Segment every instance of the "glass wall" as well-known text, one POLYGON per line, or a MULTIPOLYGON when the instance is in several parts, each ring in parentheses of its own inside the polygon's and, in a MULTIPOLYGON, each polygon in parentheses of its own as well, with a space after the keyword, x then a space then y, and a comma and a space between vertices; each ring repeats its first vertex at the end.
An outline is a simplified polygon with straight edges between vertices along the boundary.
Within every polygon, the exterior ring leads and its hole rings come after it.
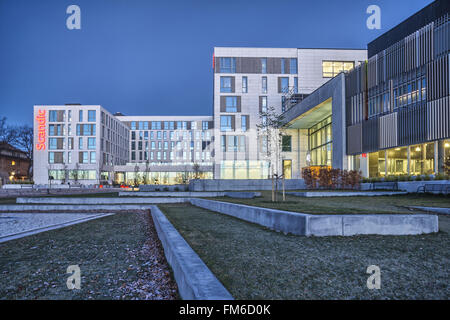
POLYGON ((240 180, 245 179, 267 179, 269 174, 269 166, 268 162, 264 161, 253 161, 241 160, 243 161, 235 160, 226 160, 221 162, 221 179, 236 179, 240 180))
POLYGON ((376 177, 385 176, 385 151, 383 150, 384 151, 372 152, 374 153, 369 153, 369 177, 376 177))
POLYGON ((435 152, 434 142, 430 143, 417 145, 410 146, 410 175, 433 174, 434 172, 435 165, 434 156, 435 152))
POLYGON ((387 150, 387 175, 408 175, 408 162, 407 147, 401 147, 403 148, 398 148, 387 150))
POLYGON ((332 132, 331 115, 329 117, 318 123, 312 127, 308 130, 309 142, 309 149, 311 157, 310 166, 332 166, 332 132))
MULTIPOLYGON (((188 183, 190 179, 191 180, 195 178, 195 172, 185 171, 187 172, 125 172, 125 181, 119 181, 124 176, 120 175, 116 175, 117 178, 116 183, 122 183, 124 182, 129 185, 142 184, 168 185, 188 183)), ((212 179, 213 177, 212 172, 201 172, 197 174, 199 179, 212 179)))
POLYGON ((292 160, 283 160, 283 170, 284 178, 287 179, 292 179, 292 160))

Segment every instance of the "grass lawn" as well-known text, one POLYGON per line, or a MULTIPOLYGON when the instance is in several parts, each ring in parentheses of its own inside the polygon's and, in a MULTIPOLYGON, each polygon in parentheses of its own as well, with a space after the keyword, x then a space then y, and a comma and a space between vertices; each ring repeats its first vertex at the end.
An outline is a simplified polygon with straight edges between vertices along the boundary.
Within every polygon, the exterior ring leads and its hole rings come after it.
POLYGON ((149 213, 119 213, 115 215, 56 230, 45 232, 0 244, 0 299, 171 299, 178 298, 176 283, 172 279, 170 268, 167 264, 149 213), (81 271, 81 290, 68 290, 66 284, 69 275, 66 271, 68 266, 79 264, 81 271))
POLYGON ((409 206, 449 207, 450 207, 450 197, 441 195, 403 195, 370 197, 337 197, 315 198, 308 198, 286 195, 286 202, 281 202, 282 197, 280 193, 278 198, 280 201, 276 203, 271 202, 271 191, 261 191, 262 196, 254 199, 234 199, 226 197, 206 198, 204 199, 223 201, 282 210, 306 213, 323 214, 350 214, 379 213, 383 214, 402 213, 411 213, 411 211, 404 207, 409 206))
POLYGON ((164 204, 159 206, 181 234, 236 299, 450 299, 449 277, 450 253, 448 249, 450 245, 450 217, 440 216, 445 229, 436 234, 416 236, 369 236, 347 237, 326 237, 322 238, 285 235, 228 216, 185 204, 164 204), (366 284, 369 275, 365 273, 369 265, 378 265, 381 269, 381 290, 368 290, 366 284))

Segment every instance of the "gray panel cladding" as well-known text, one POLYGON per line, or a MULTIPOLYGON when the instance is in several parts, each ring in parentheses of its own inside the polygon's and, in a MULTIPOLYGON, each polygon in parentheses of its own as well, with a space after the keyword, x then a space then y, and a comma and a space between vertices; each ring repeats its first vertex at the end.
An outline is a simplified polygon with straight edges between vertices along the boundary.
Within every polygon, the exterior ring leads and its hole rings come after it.
POLYGON ((435 101, 429 102, 427 106, 427 113, 428 117, 427 126, 428 124, 427 136, 428 140, 445 139, 450 138, 450 97, 446 97, 435 101))
POLYGON ((382 149, 390 148, 398 146, 397 125, 397 113, 395 112, 390 114, 383 116, 379 118, 379 147, 382 149))
MULTIPOLYGON (((262 68, 261 57, 236 57, 236 73, 249 74, 262 74, 262 68)), ((281 65, 281 58, 275 58, 267 58, 267 74, 282 74, 281 65)), ((220 57, 215 57, 215 63, 214 73, 221 73, 220 66, 220 57)), ((285 58, 285 68, 284 73, 289 75, 290 71, 290 58, 285 58)))
POLYGON ((378 130, 378 120, 377 118, 373 118, 363 122, 363 126, 362 130, 363 136, 362 146, 363 152, 372 152, 378 150, 378 135, 379 137, 378 130))
POLYGON ((358 154, 362 153, 362 123, 358 123, 358 124, 351 126, 347 128, 347 154, 352 155, 358 154))
POLYGON ((421 143, 426 141, 427 137, 427 119, 428 117, 427 112, 426 105, 424 105, 398 111, 398 137, 399 145, 407 145, 421 143))
POLYGON ((246 73, 250 74, 261 73, 261 59, 259 58, 245 57, 239 57, 237 58, 236 67, 236 72, 239 73, 246 73))

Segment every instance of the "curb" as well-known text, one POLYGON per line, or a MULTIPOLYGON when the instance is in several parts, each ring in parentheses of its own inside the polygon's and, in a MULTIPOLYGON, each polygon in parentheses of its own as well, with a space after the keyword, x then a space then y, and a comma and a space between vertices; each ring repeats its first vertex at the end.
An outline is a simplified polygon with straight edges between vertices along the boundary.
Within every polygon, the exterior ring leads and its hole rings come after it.
POLYGON ((195 252, 184 239, 157 206, 151 206, 151 213, 158 236, 163 246, 166 258, 173 271, 175 279, 177 283, 180 295, 185 300, 234 300, 231 295, 219 281, 195 252))

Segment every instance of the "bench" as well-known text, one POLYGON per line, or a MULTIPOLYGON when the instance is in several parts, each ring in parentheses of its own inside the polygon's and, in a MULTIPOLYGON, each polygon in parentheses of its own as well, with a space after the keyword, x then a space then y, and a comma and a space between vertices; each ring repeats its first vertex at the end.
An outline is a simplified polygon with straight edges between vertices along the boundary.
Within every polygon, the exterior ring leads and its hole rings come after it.
POLYGON ((372 182, 371 189, 374 190, 381 190, 379 189, 386 190, 388 189, 394 191, 398 191, 398 183, 396 182, 374 182, 373 184, 372 182))
POLYGON ((421 192, 425 193, 444 194, 448 194, 449 192, 450 184, 448 183, 444 183, 446 184, 426 184, 422 186, 419 186, 417 190, 417 193, 421 193, 421 192))

